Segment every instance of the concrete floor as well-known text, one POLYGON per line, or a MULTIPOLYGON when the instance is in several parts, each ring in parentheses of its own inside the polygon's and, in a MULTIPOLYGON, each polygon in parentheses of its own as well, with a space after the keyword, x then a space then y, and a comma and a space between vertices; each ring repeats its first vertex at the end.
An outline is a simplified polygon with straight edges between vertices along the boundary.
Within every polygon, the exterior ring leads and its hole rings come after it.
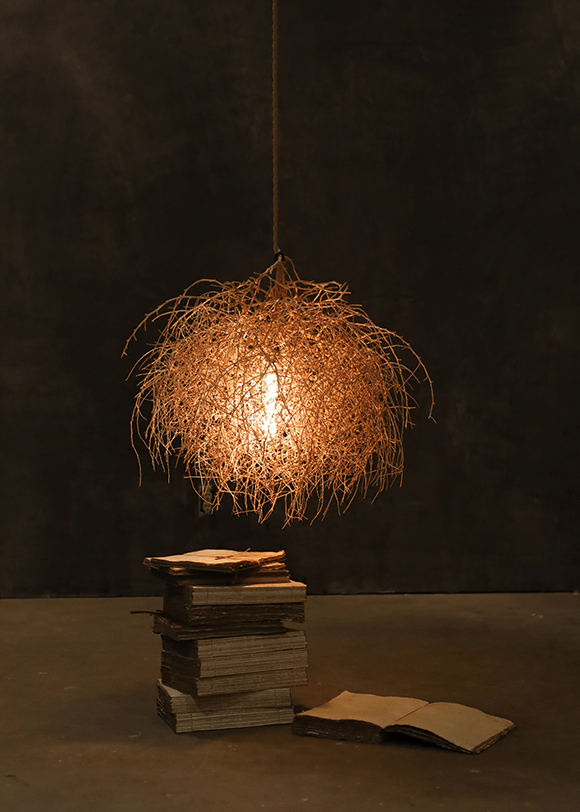
POLYGON ((148 615, 129 615, 130 610, 158 608, 158 598, 9 600, 0 601, 0 633, 2 657, 0 811, 7 812, 215 812, 253 810, 332 812, 451 810, 474 812, 571 812, 580 808, 580 728, 578 691, 580 671, 580 596, 569 594, 494 595, 322 596, 307 599, 307 625, 310 659, 310 684, 294 691, 295 702, 317 705, 343 690, 462 702, 513 720, 518 728, 481 755, 465 755, 406 740, 375 746, 292 737, 288 726, 175 735, 155 714, 155 689, 159 666, 159 639, 152 634, 148 615))

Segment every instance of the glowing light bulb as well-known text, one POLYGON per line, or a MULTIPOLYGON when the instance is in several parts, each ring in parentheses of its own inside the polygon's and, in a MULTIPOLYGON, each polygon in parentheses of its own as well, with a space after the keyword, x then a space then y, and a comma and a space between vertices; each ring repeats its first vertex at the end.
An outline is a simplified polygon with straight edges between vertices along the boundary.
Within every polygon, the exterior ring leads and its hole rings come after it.
POLYGON ((279 393, 277 375, 273 372, 268 372, 264 377, 264 387, 265 391, 263 401, 263 408, 262 429, 266 439, 273 439, 276 434, 278 429, 276 413, 277 411, 277 402, 279 393))

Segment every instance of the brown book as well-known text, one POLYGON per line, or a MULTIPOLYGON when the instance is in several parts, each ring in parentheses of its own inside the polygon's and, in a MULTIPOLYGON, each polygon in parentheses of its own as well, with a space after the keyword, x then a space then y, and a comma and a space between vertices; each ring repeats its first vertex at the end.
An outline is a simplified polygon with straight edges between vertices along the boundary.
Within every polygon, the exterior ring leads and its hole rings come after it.
POLYGON ((200 678, 286 669, 307 668, 306 638, 303 631, 289 631, 280 635, 252 636, 203 640, 177 641, 168 637, 162 636, 162 667, 167 667, 180 672, 186 677, 200 678))
POLYGON ((239 693, 251 691, 259 691, 271 688, 281 688, 307 684, 307 671, 305 667, 245 673, 239 673, 203 678, 189 675, 182 667, 182 662, 169 661, 162 658, 161 671, 161 679, 163 683, 184 693, 199 697, 213 695, 239 693))
POLYGON ((514 727, 513 722, 460 704, 441 702, 429 703, 423 700, 404 697, 389 697, 352 693, 345 691, 322 706, 297 714, 293 723, 293 734, 372 743, 387 741, 389 733, 404 733, 443 747, 467 753, 478 753, 490 746, 514 727))
POLYGON ((283 562, 275 562, 270 564, 265 564, 259 567, 241 569, 233 572, 215 571, 210 569, 190 571, 175 567, 150 567, 151 574, 163 580, 176 586, 229 586, 237 584, 281 583, 290 581, 290 573, 283 562))
POLYGON ((191 627, 215 628, 217 630, 239 625, 254 623, 260 625, 283 621, 304 622, 304 602, 293 603, 249 604, 192 605, 189 601, 187 595, 166 594, 163 605, 163 613, 178 620, 191 627))
MULTIPOLYGON (((170 617, 162 612, 155 612, 153 620, 153 629, 154 633, 165 635, 176 640, 187 640, 230 637, 238 636, 280 634, 285 630, 283 623, 279 618, 257 621, 254 617, 249 621, 240 620, 236 615, 232 616, 230 612, 224 621, 217 622, 214 618, 214 621, 204 625, 202 621, 189 625, 177 619, 170 617)), ((300 623, 304 618, 304 612, 302 608, 300 623)))
POLYGON ((164 684, 159 679, 158 684, 159 692, 171 713, 178 714, 203 714, 253 708, 292 708, 292 700, 290 688, 273 688, 260 691, 252 691, 240 693, 197 697, 184 693, 164 684))
POLYGON ((306 588, 305 584, 293 581, 285 583, 259 583, 218 586, 208 585, 186 586, 177 586, 172 583, 168 583, 165 590, 164 607, 168 614, 174 614, 168 609, 169 604, 182 604, 189 607, 196 606, 213 606, 250 604, 251 605, 293 603, 304 602, 306 598, 306 588))
POLYGON ((209 730, 260 726, 291 723, 294 716, 289 689, 272 689, 263 691, 212 697, 193 698, 159 682, 158 686, 157 709, 159 715, 176 733, 209 730))
POLYGON ((144 563, 148 567, 175 569, 177 574, 182 574, 186 572, 197 571, 236 572, 240 570, 258 568, 264 564, 283 561, 285 557, 285 551, 269 552, 248 551, 242 552, 227 550, 206 549, 170 556, 145 558, 144 563))
POLYGON ((279 634, 273 635, 249 635, 230 638, 221 638, 198 640, 176 641, 164 636, 162 638, 163 647, 176 652, 185 657, 191 658, 197 661, 207 663, 225 658, 242 658, 247 656, 264 655, 277 656, 278 653, 288 651, 306 652, 306 637, 304 631, 288 629, 279 634))

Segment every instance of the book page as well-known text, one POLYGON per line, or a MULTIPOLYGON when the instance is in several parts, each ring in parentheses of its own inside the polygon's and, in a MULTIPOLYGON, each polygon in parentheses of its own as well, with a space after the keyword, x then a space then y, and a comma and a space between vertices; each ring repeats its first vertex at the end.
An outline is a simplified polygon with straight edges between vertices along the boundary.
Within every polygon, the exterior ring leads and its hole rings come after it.
POLYGON ((431 733, 467 751, 476 752, 484 747, 487 742, 491 743, 515 726, 511 721, 487 714, 477 709, 453 703, 437 702, 424 705, 407 716, 397 720, 397 726, 411 727, 431 733))
POLYGON ((348 720, 365 722, 370 723, 382 728, 394 724, 412 712, 426 705, 425 701, 413 698, 380 696, 369 694, 361 694, 345 691, 325 704, 311 710, 302 712, 299 716, 311 716, 317 718, 340 721, 348 720))
POLYGON ((217 549, 205 549, 171 556, 145 558, 144 563, 149 566, 181 566, 194 568, 235 569, 242 567, 257 567, 264 563, 268 563, 281 560, 285 557, 285 551, 269 552, 263 552, 249 551, 241 552, 217 549))

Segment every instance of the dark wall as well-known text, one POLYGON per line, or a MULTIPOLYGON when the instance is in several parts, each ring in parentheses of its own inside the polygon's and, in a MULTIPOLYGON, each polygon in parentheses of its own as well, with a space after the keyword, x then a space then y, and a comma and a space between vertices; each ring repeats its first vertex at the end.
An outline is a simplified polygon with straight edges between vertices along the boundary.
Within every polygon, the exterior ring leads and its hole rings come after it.
POLYGON ((124 379, 145 343, 120 360, 124 341, 144 314, 200 277, 243 279, 271 263, 270 0, 3 0, 0 9, 0 119, 2 308, 2 491, 0 595, 145 594, 157 590, 141 564, 143 556, 207 547, 287 549, 294 577, 306 579, 312 592, 404 591, 569 590, 580 587, 578 544, 578 421, 580 130, 580 6, 572 0, 280 0, 281 247, 294 259, 302 278, 343 280, 376 322, 403 335, 422 356, 434 380, 437 423, 427 422, 427 392, 418 388, 417 427, 407 434, 405 482, 372 502, 357 500, 344 516, 282 530, 278 513, 263 526, 252 517, 200 516, 197 500, 177 471, 170 484, 145 462, 141 488, 128 429, 136 381, 124 379))

